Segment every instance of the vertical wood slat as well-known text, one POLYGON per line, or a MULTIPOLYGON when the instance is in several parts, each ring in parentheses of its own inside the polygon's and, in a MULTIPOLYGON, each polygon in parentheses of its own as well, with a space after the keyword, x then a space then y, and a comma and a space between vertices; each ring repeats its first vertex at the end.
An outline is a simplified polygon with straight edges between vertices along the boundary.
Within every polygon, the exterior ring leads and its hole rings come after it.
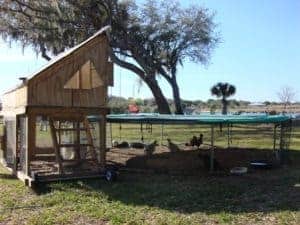
POLYGON ((80 149, 80 123, 78 120, 77 122, 73 122, 73 129, 75 124, 76 126, 76 143, 75 143, 76 145, 75 150, 74 148, 76 154, 76 158, 79 162, 81 160, 80 149))
POLYGON ((26 167, 26 175, 28 175, 29 176, 31 171, 30 168, 30 163, 34 157, 35 152, 34 151, 35 146, 36 142, 35 140, 36 136, 36 115, 34 114, 29 114, 26 119, 26 130, 27 142, 26 167))
POLYGON ((55 129, 54 124, 54 122, 52 118, 49 118, 50 127, 52 139, 55 151, 56 158, 57 164, 58 162, 58 166, 59 174, 60 174, 64 173, 63 169, 62 162, 60 154, 59 147, 58 143, 55 129))
POLYGON ((105 169, 106 155, 106 124, 105 117, 102 116, 104 115, 100 115, 99 127, 100 133, 100 165, 101 169, 105 169))
MULTIPOLYGON (((19 117, 17 114, 16 119, 16 130, 15 128, 16 141, 13 155, 14 155, 13 167, 13 171, 17 171, 18 167, 17 162, 18 154, 17 154, 20 149, 19 141, 20 139, 20 132, 19 134, 20 124, 19 117)), ((27 168, 27 165, 26 166, 27 168)))
MULTIPOLYGON (((60 62, 58 62, 29 81, 28 86, 29 100, 29 105, 36 105, 63 106, 68 107, 72 106, 87 107, 99 107, 105 104, 106 93, 105 91, 107 83, 106 79, 112 79, 112 63, 107 65, 108 57, 106 53, 108 47, 108 43, 104 38, 99 36, 99 38, 86 46, 80 49, 60 62), (73 93, 73 105, 72 102, 72 91, 64 88, 67 83, 76 72, 80 73, 78 78, 82 80, 86 80, 88 86, 93 86, 93 89, 73 93), (88 62, 90 62, 89 70, 82 71, 80 68, 88 62), (93 76, 91 76, 91 68, 93 71, 93 76), (105 67, 111 67, 108 69, 105 67)), ((82 89, 83 87, 82 82, 78 82, 82 89)))
POLYGON ((85 126, 87 139, 89 143, 91 150, 93 159, 94 158, 98 163, 97 154, 95 148, 94 143, 91 132, 91 130, 89 126, 89 123, 86 117, 83 122, 84 126, 85 126))

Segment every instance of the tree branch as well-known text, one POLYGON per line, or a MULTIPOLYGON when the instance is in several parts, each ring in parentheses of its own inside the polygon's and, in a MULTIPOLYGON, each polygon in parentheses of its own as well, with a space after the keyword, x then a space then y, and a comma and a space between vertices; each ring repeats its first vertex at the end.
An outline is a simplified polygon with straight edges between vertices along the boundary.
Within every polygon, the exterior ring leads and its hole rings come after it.
POLYGON ((48 61, 52 60, 50 59, 52 58, 48 56, 47 51, 44 45, 42 44, 40 44, 40 49, 42 57, 48 61))
POLYGON ((139 76, 140 76, 141 79, 145 80, 146 78, 144 71, 139 68, 133 64, 131 63, 125 62, 127 61, 122 60, 116 56, 112 51, 111 53, 111 60, 115 63, 121 67, 125 68, 135 73, 139 76))

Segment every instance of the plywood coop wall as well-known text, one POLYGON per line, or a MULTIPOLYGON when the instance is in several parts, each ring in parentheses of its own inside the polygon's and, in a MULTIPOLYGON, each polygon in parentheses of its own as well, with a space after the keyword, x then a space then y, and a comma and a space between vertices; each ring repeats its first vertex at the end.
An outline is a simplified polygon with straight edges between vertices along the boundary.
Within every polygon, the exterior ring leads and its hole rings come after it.
MULTIPOLYGON (((100 122, 102 131, 105 130, 105 116, 109 111, 107 107, 107 94, 108 86, 113 86, 113 63, 109 60, 110 48, 106 33, 108 26, 85 41, 57 57, 39 71, 26 79, 16 88, 4 94, 2 98, 3 106, 1 113, 5 126, 5 143, 0 155, 2 157, 1 161, 9 164, 13 164, 14 169, 18 169, 18 162, 22 164, 20 170, 25 172, 26 176, 30 176, 30 161, 34 160, 34 155, 38 153, 54 153, 53 148, 39 148, 35 140, 37 125, 36 119, 40 116, 47 119, 60 118, 69 119, 74 116, 80 118, 86 117, 89 115, 101 115, 104 120, 100 122)), ((96 147, 100 145, 100 154, 104 155, 101 160, 102 165, 105 151, 105 135, 103 132, 100 136, 101 142, 95 144, 96 147)), ((87 123, 86 127, 90 127, 87 123)))
POLYGON ((41 106, 54 106, 77 107, 100 107, 105 105, 107 98, 107 86, 111 84, 112 70, 112 63, 108 61, 109 48, 106 38, 100 36, 100 37, 94 40, 76 52, 45 71, 34 79, 28 83, 28 105, 41 106))

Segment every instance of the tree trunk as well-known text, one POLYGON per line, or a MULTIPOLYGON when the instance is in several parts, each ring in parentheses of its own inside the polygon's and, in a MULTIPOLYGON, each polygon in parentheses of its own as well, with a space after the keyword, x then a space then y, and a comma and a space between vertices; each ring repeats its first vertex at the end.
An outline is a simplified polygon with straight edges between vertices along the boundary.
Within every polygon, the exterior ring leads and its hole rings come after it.
POLYGON ((171 114, 170 108, 167 100, 163 94, 160 87, 155 79, 156 78, 152 78, 146 77, 144 80, 144 81, 148 86, 152 92, 158 108, 158 112, 161 114, 171 114))
POLYGON ((170 83, 172 87, 173 94, 173 98, 175 106, 175 114, 183 114, 183 110, 180 97, 180 93, 176 78, 175 75, 172 79, 171 83, 170 83))
POLYGON ((228 103, 226 99, 224 98, 222 98, 222 113, 223 115, 227 115, 227 107, 228 103))
POLYGON ((119 66, 129 70, 133 72, 143 80, 147 85, 150 89, 153 95, 156 102, 158 108, 158 112, 161 114, 171 114, 171 111, 167 100, 163 94, 163 93, 156 80, 154 75, 146 75, 145 72, 138 67, 133 64, 120 59, 112 52, 111 53, 111 58, 114 63, 115 63, 119 66))

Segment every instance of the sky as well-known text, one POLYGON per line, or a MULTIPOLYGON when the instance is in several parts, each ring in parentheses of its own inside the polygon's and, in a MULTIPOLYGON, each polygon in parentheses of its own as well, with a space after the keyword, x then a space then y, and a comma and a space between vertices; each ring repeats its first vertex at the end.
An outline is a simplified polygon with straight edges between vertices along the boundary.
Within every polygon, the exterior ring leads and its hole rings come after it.
MULTIPOLYGON (((221 36, 221 41, 212 54, 210 63, 206 66, 189 62, 185 62, 178 72, 178 81, 182 98, 192 100, 206 100, 212 97, 209 90, 216 82, 228 82, 236 86, 237 90, 236 95, 232 97, 239 100, 246 100, 254 102, 271 101, 279 101, 277 93, 283 86, 289 86, 297 93, 294 101, 300 101, 300 0, 295 0, 179 0, 184 7, 193 4, 199 4, 216 13, 215 21, 218 25, 217 29, 221 36)), ((18 77, 28 76, 47 62, 39 56, 31 49, 27 48, 23 51, 21 45, 17 43, 8 44, 0 40, 0 94, 19 83, 18 77)), ((152 94, 144 84, 138 92, 137 75, 115 66, 115 86, 109 90, 109 94, 125 97, 144 98, 151 98, 152 94)), ((158 79, 163 91, 168 98, 172 97, 171 89, 164 80, 158 79)))

